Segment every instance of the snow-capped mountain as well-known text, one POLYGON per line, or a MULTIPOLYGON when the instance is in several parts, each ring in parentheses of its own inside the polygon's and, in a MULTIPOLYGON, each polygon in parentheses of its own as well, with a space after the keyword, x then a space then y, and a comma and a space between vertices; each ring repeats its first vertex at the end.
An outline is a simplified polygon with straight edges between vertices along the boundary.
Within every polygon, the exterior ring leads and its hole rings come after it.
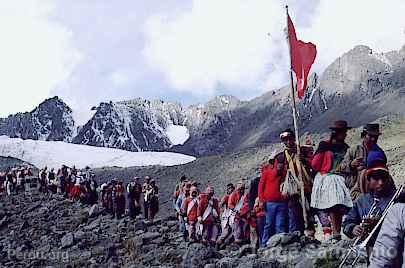
MULTIPOLYGON (((254 99, 247 101, 241 101, 231 96, 219 96, 206 103, 194 105, 184 108, 178 103, 137 99, 129 101, 102 103, 95 109, 95 113, 87 123, 79 127, 75 125, 71 109, 57 97, 47 100, 32 112, 14 115, 0 121, 0 134, 25 139, 50 140, 61 140, 73 143, 115 148, 133 151, 159 151, 168 150, 198 156, 218 154, 236 151, 265 143, 278 142, 278 135, 281 130, 292 126, 290 87, 285 87, 270 91, 254 99)), ((309 86, 303 99, 297 104, 301 134, 305 132, 325 132, 333 120, 346 119, 355 128, 387 115, 394 114, 405 115, 405 49, 405 45, 401 50, 384 53, 376 53, 366 46, 357 46, 340 57, 327 67, 322 75, 312 74, 309 81, 309 86)))
POLYGON ((72 141, 73 137, 75 134, 75 126, 72 114, 72 110, 60 99, 57 96, 46 100, 31 112, 19 113, 10 116, 6 118, 0 119, 0 135, 6 135, 12 137, 16 137, 24 139, 64 141, 68 142, 72 141))
POLYGON ((74 165, 78 168, 84 168, 87 166, 94 168, 112 166, 125 167, 139 166, 160 165, 167 166, 183 164, 196 160, 191 156, 176 153, 164 152, 131 152, 118 149, 106 148, 83 145, 74 144, 58 141, 48 141, 24 140, 17 138, 10 138, 6 136, 0 136, 0 155, 5 157, 9 156, 23 160, 32 164, 39 168, 47 167, 54 168, 58 168, 63 164, 70 166, 74 165))
POLYGON ((102 103, 95 108, 95 113, 87 123, 82 126, 76 126, 72 110, 58 96, 46 100, 31 112, 19 113, 0 120, 0 134, 15 138, 52 141, 62 141, 103 147, 116 148, 132 151, 163 151, 175 145, 184 143, 189 137, 188 128, 184 125, 186 116, 180 104, 160 101, 152 101, 137 99, 129 101, 102 103))
POLYGON ((169 148, 173 145, 167 133, 169 126, 176 125, 182 125, 185 120, 184 114, 182 108, 179 104, 160 101, 149 101, 141 99, 134 99, 136 100, 118 102, 102 103, 98 106, 95 114, 80 130, 77 136, 73 139, 73 143, 123 149, 131 151, 135 151, 156 150, 160 151, 169 148))

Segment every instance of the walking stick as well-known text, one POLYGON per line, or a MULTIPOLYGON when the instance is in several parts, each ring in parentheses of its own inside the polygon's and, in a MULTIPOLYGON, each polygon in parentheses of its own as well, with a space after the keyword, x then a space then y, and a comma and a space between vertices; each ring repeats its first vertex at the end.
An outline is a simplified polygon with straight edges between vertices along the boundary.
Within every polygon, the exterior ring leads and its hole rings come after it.
MULTIPOLYGON (((300 182, 300 188, 301 204, 303 212, 303 216, 305 225, 305 230, 308 226, 308 220, 306 208, 306 203, 304 189, 304 182, 303 177, 302 166, 300 162, 300 157, 301 153, 300 148, 300 143, 298 130, 297 115, 297 114, 294 85, 293 76, 291 50, 290 42, 288 42, 289 49, 290 63, 290 76, 291 92, 292 106, 293 118, 295 134, 295 138, 297 149, 297 156, 298 162, 297 166, 298 172, 298 178, 300 182)), ((288 6, 286 6, 287 28, 288 26, 288 6)), ((289 38, 287 33, 287 40, 289 38)))

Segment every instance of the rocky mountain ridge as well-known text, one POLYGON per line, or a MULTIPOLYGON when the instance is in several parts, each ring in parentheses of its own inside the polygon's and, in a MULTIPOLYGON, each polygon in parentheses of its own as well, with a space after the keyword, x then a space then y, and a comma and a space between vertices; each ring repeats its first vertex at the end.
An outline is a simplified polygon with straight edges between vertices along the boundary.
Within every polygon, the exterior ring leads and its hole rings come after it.
POLYGON ((19 113, 11 115, 6 118, 0 118, 0 135, 6 135, 12 137, 18 137, 24 139, 63 141, 71 142, 76 132, 71 108, 66 105, 59 97, 54 97, 46 100, 33 110, 31 112, 19 113))
MULTIPOLYGON (((167 150, 198 156, 214 155, 231 152, 278 141, 278 133, 283 129, 292 126, 290 90, 287 86, 280 89, 270 91, 249 101, 242 101, 232 96, 218 96, 204 104, 197 104, 184 108, 181 104, 161 101, 152 101, 137 99, 129 101, 102 103, 97 107, 94 116, 83 126, 76 126, 73 119, 71 109, 57 97, 47 100, 30 113, 19 114, 0 120, 0 134, 27 139, 60 140, 82 144, 118 148, 132 151, 167 150), (173 145, 166 129, 172 125, 186 127, 189 133, 189 138, 183 145, 173 145)), ((388 115, 405 115, 405 45, 401 50, 384 53, 375 53, 367 46, 356 46, 329 65, 321 76, 313 72, 310 78, 308 89, 303 99, 298 102, 299 122, 301 132, 321 133, 327 130, 330 123, 338 119, 347 119, 355 128, 388 115)))

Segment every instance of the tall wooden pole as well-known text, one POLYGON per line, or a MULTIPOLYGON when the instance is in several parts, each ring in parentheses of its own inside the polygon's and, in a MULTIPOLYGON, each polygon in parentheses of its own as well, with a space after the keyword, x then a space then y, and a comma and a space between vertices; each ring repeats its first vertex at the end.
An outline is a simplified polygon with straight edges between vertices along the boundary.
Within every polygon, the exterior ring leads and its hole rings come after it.
POLYGON ((305 222, 305 228, 309 227, 308 226, 308 220, 306 208, 306 201, 304 189, 304 184, 302 168, 300 157, 301 152, 300 147, 299 133, 298 129, 297 114, 296 102, 294 84, 293 77, 292 62, 291 49, 291 45, 289 40, 288 27, 288 17, 289 15, 288 10, 288 6, 286 6, 287 33, 287 37, 289 50, 290 62, 290 75, 291 93, 292 105, 293 119, 295 135, 296 146, 297 151, 296 153, 298 161, 297 160, 298 177, 300 184, 300 188, 301 204, 303 212, 304 224, 305 222))

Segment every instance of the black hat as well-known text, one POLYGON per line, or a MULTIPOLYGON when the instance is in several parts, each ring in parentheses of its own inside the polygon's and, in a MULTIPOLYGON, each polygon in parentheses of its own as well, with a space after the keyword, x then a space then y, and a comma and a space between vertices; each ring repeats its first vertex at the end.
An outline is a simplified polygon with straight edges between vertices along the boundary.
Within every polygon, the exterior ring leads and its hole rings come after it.
POLYGON ((351 127, 349 127, 347 121, 343 120, 339 120, 335 121, 333 126, 329 127, 329 129, 334 130, 348 130, 353 128, 351 127))
POLYGON ((374 135, 381 135, 379 124, 368 124, 364 127, 363 131, 367 133, 367 134, 374 135))

